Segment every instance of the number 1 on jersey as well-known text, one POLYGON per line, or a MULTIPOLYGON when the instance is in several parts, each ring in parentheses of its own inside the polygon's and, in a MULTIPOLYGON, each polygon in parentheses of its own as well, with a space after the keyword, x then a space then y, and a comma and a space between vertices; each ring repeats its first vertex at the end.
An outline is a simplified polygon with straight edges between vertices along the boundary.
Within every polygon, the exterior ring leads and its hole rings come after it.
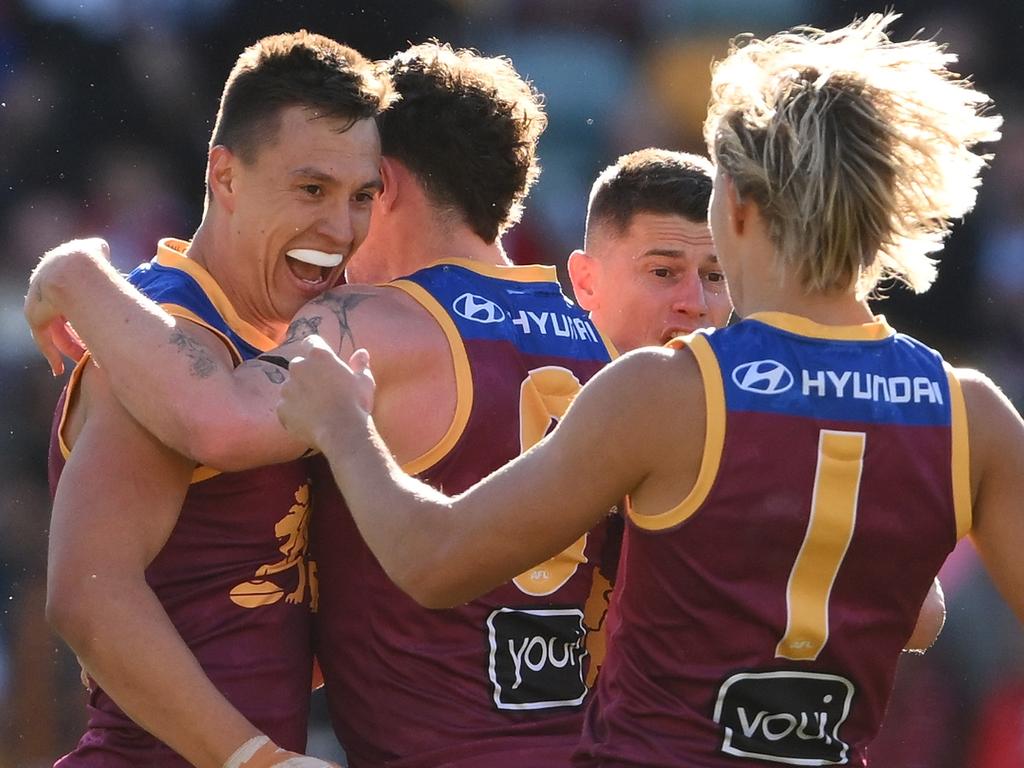
POLYGON ((787 589, 787 630, 775 649, 776 657, 794 660, 814 660, 827 642, 829 630, 828 604, 832 587, 853 535, 863 463, 866 437, 864 433, 832 430, 820 430, 818 455, 811 511, 806 534, 790 574, 787 589))

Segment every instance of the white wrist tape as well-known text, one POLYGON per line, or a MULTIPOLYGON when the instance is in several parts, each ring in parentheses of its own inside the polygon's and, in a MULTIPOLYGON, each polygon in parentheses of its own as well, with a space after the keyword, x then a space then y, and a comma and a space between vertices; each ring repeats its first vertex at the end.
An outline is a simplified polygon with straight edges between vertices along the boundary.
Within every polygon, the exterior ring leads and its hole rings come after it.
POLYGON ((267 735, 261 735, 252 738, 245 742, 227 759, 222 768, 239 768, 257 752, 262 747, 271 741, 267 735))

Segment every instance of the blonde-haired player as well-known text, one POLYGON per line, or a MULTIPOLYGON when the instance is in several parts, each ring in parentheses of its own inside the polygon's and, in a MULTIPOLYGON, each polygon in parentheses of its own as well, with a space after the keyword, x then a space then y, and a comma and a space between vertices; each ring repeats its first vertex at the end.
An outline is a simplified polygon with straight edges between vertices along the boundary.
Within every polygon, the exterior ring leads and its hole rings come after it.
POLYGON ((455 605, 564 548, 625 492, 631 500, 622 564, 611 611, 608 654, 590 706, 576 764, 609 766, 866 765, 868 745, 880 726, 898 656, 933 576, 959 537, 970 533, 1007 599, 1024 618, 1024 564, 1018 555, 1024 536, 1024 421, 982 374, 950 369, 937 353, 873 316, 864 298, 884 275, 898 275, 920 291, 935 274, 930 258, 952 221, 971 209, 983 159, 972 148, 998 136, 999 118, 985 115, 988 99, 946 70, 953 57, 932 41, 891 42, 886 31, 895 15, 874 15, 835 32, 804 29, 738 44, 716 68, 706 133, 717 170, 710 222, 740 322, 724 330, 691 335, 671 349, 646 349, 623 356, 588 384, 552 435, 515 462, 453 500, 412 481, 390 462, 368 415, 372 391, 365 352, 353 355, 354 374, 314 338, 294 365, 278 414, 289 427, 324 450, 367 543, 395 581, 426 605, 455 605))

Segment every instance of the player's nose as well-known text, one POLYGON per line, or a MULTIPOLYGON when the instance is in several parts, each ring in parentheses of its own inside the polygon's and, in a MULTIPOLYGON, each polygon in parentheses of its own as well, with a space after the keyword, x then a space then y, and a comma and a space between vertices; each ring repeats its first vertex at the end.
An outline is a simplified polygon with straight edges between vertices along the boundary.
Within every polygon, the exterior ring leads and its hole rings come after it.
POLYGON ((336 249, 341 252, 348 252, 353 243, 354 237, 354 228, 351 213, 347 205, 334 206, 317 222, 317 234, 326 239, 336 249))
POLYGON ((679 281, 676 287, 672 305, 673 311, 694 316, 703 316, 707 311, 706 297, 705 296, 703 282, 699 273, 693 271, 685 274, 679 281))

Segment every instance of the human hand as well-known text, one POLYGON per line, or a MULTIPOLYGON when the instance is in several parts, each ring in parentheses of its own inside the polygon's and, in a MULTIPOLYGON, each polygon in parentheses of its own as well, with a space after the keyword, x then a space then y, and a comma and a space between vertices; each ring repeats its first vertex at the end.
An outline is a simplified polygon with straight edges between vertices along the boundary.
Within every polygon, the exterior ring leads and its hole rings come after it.
POLYGON ((260 735, 249 740, 239 747, 236 751, 224 764, 223 768, 340 768, 337 764, 317 758, 303 755, 285 750, 279 747, 265 735, 260 735))
POLYGON ((369 365, 369 353, 364 349, 355 350, 346 365, 320 336, 312 335, 299 342, 299 354, 290 361, 288 381, 282 386, 277 412, 282 425, 299 439, 313 447, 322 448, 323 437, 337 431, 344 433, 348 424, 355 420, 363 420, 372 410, 375 383, 369 365))
POLYGON ((24 315, 34 341, 56 377, 64 371, 62 353, 74 360, 80 360, 86 348, 54 302, 53 289, 57 281, 67 278, 67 272, 73 263, 84 260, 102 263, 109 262, 109 246, 102 238, 91 238, 69 241, 49 251, 42 257, 31 275, 23 309, 24 315))

